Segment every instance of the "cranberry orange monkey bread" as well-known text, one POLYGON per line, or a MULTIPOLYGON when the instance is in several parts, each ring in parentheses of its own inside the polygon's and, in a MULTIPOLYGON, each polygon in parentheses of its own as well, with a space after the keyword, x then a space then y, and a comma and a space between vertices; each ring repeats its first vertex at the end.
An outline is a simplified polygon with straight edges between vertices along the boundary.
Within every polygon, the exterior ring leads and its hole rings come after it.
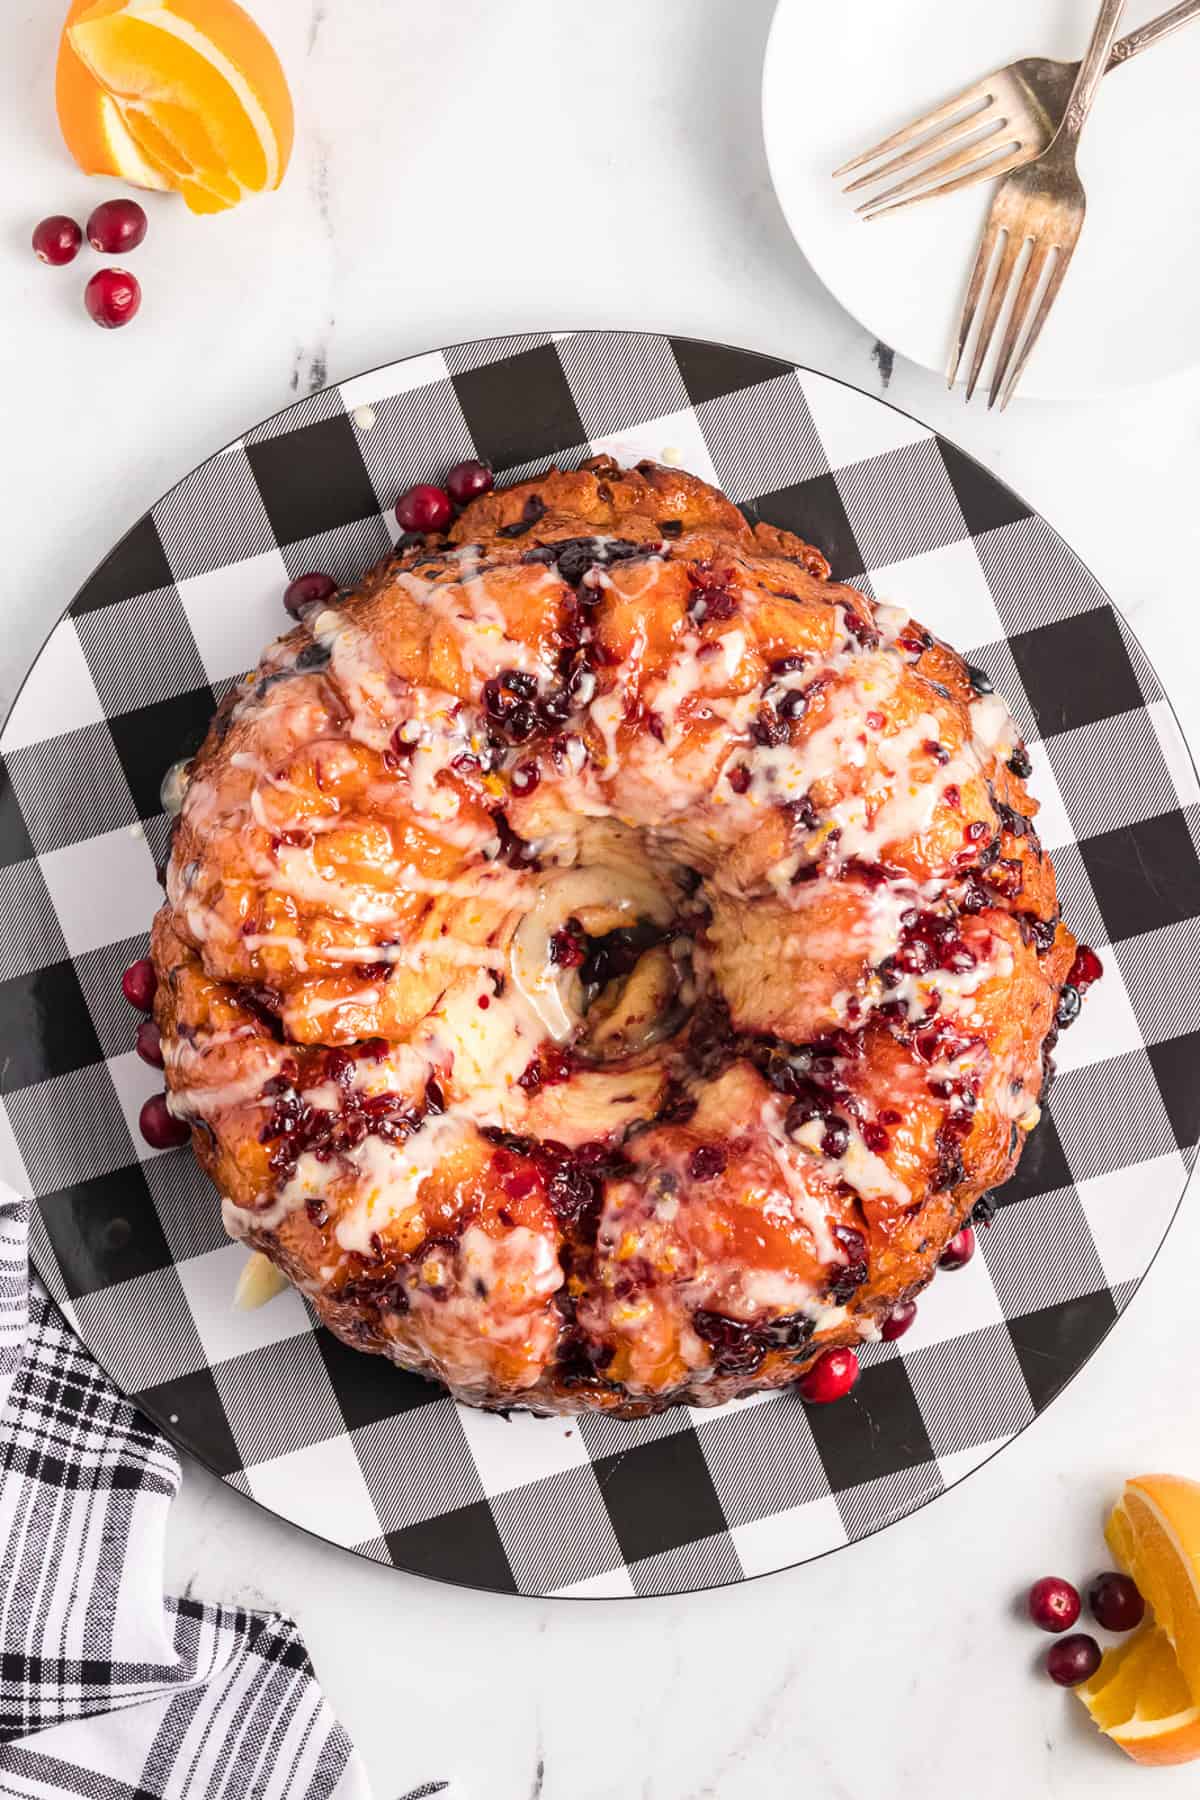
POLYGON ((870 1337, 919 1290, 984 1193, 1011 1172, 1037 1113, 1076 944, 1058 919, 1053 871, 1032 827, 1027 760, 1006 707, 955 653, 897 611, 831 581, 822 555, 780 529, 753 526, 715 490, 679 471, 599 460, 471 502, 445 538, 409 539, 350 596, 315 601, 224 704, 191 770, 152 943, 170 1107, 220 1191, 228 1230, 267 1254, 344 1340, 441 1380, 470 1404, 636 1414, 676 1403, 707 1404, 797 1380, 824 1352, 870 1337))

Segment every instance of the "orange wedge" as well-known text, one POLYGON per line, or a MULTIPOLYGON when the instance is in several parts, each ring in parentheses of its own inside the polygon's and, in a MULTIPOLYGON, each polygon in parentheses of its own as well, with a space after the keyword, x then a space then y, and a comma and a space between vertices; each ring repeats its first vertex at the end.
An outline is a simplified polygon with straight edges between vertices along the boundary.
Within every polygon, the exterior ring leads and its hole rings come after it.
POLYGON ((1134 1578, 1152 1615, 1134 1637, 1106 1653, 1094 1677, 1076 1691, 1097 1725, 1133 1759, 1147 1765, 1182 1763, 1200 1756, 1200 1483, 1174 1476, 1150 1475, 1131 1478, 1110 1517, 1105 1533, 1116 1562, 1134 1578))
POLYGON ((1200 1707, 1194 1705, 1169 1638, 1157 1626, 1145 1625, 1130 1640, 1107 1652, 1091 1681, 1075 1690, 1097 1725, 1134 1760, 1148 1766, 1184 1763, 1200 1756, 1200 1707))
POLYGON ((145 157, 126 127, 118 103, 99 86, 72 49, 67 30, 73 20, 93 4, 93 0, 73 0, 60 44, 56 74, 56 104, 60 127, 70 154, 85 173, 118 177, 131 185, 164 191, 171 185, 166 174, 145 157))
POLYGON ((295 122, 287 80, 271 44, 236 0, 75 0, 65 24, 58 74, 58 114, 69 149, 89 172, 117 173, 136 183, 179 189, 192 210, 211 213, 238 204, 245 196, 279 187, 288 166, 295 122))

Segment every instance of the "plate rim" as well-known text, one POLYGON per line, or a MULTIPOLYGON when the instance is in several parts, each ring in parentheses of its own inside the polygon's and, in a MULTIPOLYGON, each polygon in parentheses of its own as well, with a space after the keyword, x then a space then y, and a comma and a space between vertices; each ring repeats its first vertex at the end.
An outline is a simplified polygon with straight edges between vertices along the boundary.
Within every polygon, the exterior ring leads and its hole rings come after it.
MULTIPOLYGON (((128 1393, 72 1322, 48 1286, 30 1249, 27 1260, 53 1310, 123 1401, 147 1416, 175 1450, 200 1464, 226 1488, 290 1530, 381 1570, 503 1600, 607 1604, 640 1600, 683 1599, 785 1575, 848 1550, 912 1519, 973 1477, 1041 1421, 1083 1373, 1134 1304, 1174 1228, 1200 1162, 1199 1154, 1188 1172, 1155 1250, 1132 1286, 1125 1303, 1045 1407, 969 1469, 920 1502, 880 1522, 865 1533, 792 1562, 695 1587, 618 1595, 513 1591, 379 1560, 348 1544, 340 1544, 306 1524, 290 1519, 235 1483, 181 1437, 162 1410, 128 1393)), ((785 360, 793 371, 828 381, 893 412, 943 442, 1016 499, 1082 568, 1144 657, 1162 687, 1163 699, 1192 771, 1200 784, 1200 770, 1170 695, 1157 669, 1126 617, 1088 565, 1040 510, 972 453, 905 408, 846 379, 787 357, 720 340, 649 328, 585 327, 491 334, 469 338, 388 359, 302 395, 260 419, 199 460, 149 504, 92 567, 47 629, 0 718, 0 746, 12 715, 50 640, 100 569, 156 509, 214 460, 258 429, 274 422, 326 392, 429 356, 485 344, 498 345, 544 336, 552 343, 570 337, 663 339, 723 350, 776 363, 785 360)), ((38 1206, 37 1198, 22 1194, 28 1210, 38 1206)), ((777 11, 794 0, 778 0, 777 11)))

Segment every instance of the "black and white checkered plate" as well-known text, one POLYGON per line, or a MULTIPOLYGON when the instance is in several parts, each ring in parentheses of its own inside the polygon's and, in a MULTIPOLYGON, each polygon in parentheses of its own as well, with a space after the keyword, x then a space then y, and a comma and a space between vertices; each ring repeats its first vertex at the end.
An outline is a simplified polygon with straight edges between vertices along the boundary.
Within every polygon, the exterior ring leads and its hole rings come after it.
POLYGON ((708 343, 629 333, 584 333, 472 343, 387 366, 293 405, 195 470, 132 529, 92 576, 45 644, 0 741, 0 1172, 34 1196, 33 1258, 49 1289, 102 1365, 180 1445, 277 1514, 383 1564, 505 1592, 627 1596, 713 1586, 794 1564, 871 1533, 940 1493, 1028 1425, 1077 1371, 1123 1309, 1170 1224, 1200 1137, 1200 798, 1187 752, 1155 676, 1107 596, 1050 528, 967 456, 890 406, 801 367, 708 343), (157 1079, 137 1058, 118 974, 144 947, 167 830, 158 795, 164 769, 198 745, 216 703, 280 628, 284 584, 314 567, 348 583, 390 547, 397 494, 475 453, 512 479, 597 452, 680 461, 760 517, 801 532, 828 552, 836 574, 906 607, 990 672, 1030 742, 1042 837, 1054 855, 1067 921, 1102 953, 1107 973, 1061 1045, 1054 1098, 974 1262, 934 1283, 903 1343, 869 1347, 853 1398, 809 1411, 789 1394, 644 1421, 507 1419, 458 1408, 440 1389, 344 1347, 314 1324, 295 1291, 247 1314, 231 1304, 244 1250, 224 1241, 216 1198, 186 1150, 157 1155, 139 1139, 136 1113, 157 1079))

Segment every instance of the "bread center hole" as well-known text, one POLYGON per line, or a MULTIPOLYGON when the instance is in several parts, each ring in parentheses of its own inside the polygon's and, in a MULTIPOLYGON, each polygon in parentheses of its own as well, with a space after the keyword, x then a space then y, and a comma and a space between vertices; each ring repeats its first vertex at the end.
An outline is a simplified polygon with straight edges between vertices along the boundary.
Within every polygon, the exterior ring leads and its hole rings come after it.
POLYGON ((562 967, 575 970, 580 986, 583 1030, 575 1046, 577 1053, 601 1062, 614 1061, 639 1052, 679 1030, 692 1001, 691 941, 676 929, 645 919, 592 936, 574 916, 551 939, 551 957, 562 967))

